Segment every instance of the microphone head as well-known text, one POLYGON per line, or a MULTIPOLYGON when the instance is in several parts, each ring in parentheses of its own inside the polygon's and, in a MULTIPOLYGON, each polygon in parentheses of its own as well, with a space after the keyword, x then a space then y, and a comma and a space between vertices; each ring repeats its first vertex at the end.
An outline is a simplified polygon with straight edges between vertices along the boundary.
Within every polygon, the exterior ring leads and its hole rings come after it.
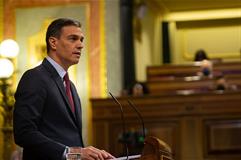
POLYGON ((123 113, 123 111, 122 106, 115 96, 110 92, 109 93, 114 101, 119 105, 123 113))
POLYGON ((109 92, 110 96, 114 99, 116 99, 111 92, 109 92))

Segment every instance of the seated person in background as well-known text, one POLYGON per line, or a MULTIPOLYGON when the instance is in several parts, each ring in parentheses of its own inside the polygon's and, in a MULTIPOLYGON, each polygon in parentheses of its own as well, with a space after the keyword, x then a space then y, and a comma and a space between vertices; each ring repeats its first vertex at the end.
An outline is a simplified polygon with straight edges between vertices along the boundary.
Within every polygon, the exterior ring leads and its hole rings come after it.
POLYGON ((195 54, 194 61, 197 62, 205 60, 208 60, 209 59, 206 52, 202 49, 198 50, 195 54))
POLYGON ((213 66, 212 62, 206 59, 207 60, 202 60, 200 63, 200 71, 196 74, 199 76, 206 78, 212 78, 213 76, 213 66))
POLYGON ((228 82, 227 82, 225 77, 222 75, 218 76, 216 78, 215 84, 216 82, 215 87, 215 89, 219 91, 230 90, 237 90, 237 86, 236 85, 228 84, 228 82))
POLYGON ((145 84, 146 83, 140 82, 136 82, 132 87, 130 90, 130 93, 129 94, 133 96, 143 96, 143 95, 148 93, 148 90, 145 84))
POLYGON ((22 148, 18 147, 17 148, 17 149, 12 152, 10 160, 22 160, 22 148))
POLYGON ((213 63, 218 63, 222 62, 222 59, 220 58, 214 58, 210 59, 207 54, 203 49, 199 49, 195 54, 194 61, 198 63, 204 60, 208 60, 212 62, 213 63))
POLYGON ((137 83, 133 86, 132 91, 132 95, 135 96, 140 96, 144 95, 143 91, 144 93, 143 88, 143 86, 139 83, 137 83))
POLYGON ((215 86, 216 85, 215 87, 217 87, 214 89, 219 90, 225 90, 229 87, 228 86, 226 79, 225 80, 224 76, 220 75, 222 76, 219 76, 217 77, 215 82, 216 82, 215 86))

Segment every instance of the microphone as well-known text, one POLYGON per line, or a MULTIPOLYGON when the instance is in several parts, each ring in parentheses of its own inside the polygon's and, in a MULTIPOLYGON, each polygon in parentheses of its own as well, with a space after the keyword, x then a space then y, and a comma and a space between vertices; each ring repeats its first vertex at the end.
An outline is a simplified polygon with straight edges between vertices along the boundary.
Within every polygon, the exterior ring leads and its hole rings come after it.
POLYGON ((135 103, 132 103, 128 98, 127 100, 130 106, 134 109, 137 114, 142 126, 143 137, 145 140, 145 135, 146 137, 145 132, 145 128, 143 118, 140 112, 134 104, 135 103))
MULTIPOLYGON (((125 124, 127 124, 125 122, 123 108, 119 101, 115 98, 115 95, 114 97, 110 91, 109 94, 110 94, 112 98, 116 103, 119 107, 121 112, 122 125, 123 131, 123 135, 126 135, 126 128, 125 124)), ((129 160, 129 152, 127 144, 127 143, 124 139, 125 144, 126 154, 126 159, 129 160)))

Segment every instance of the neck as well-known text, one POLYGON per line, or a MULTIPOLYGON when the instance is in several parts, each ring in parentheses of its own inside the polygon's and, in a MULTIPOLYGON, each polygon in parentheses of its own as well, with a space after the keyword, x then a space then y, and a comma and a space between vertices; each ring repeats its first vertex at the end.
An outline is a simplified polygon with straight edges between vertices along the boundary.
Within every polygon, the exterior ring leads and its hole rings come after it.
POLYGON ((64 65, 66 64, 62 62, 61 59, 54 54, 49 54, 47 55, 51 58, 57 63, 67 72, 69 67, 70 66, 64 65))

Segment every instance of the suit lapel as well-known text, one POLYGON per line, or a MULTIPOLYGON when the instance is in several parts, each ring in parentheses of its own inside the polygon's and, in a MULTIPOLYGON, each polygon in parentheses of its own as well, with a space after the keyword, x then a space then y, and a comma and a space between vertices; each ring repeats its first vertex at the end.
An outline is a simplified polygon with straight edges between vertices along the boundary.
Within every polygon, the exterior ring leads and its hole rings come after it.
MULTIPOLYGON (((42 65, 48 70, 51 75, 51 76, 55 82, 58 88, 61 95, 65 102, 65 105, 59 107, 63 107, 63 106, 67 107, 68 113, 69 111, 70 120, 72 120, 73 124, 78 128, 81 139, 82 144, 83 146, 82 132, 82 128, 81 111, 81 106, 80 101, 78 96, 77 91, 72 83, 71 84, 71 89, 74 102, 75 106, 75 114, 72 113, 70 105, 68 98, 66 94, 65 89, 62 78, 59 75, 55 69, 50 63, 47 59, 44 59, 42 65)), ((63 109, 65 109, 64 107, 63 109)))
POLYGON ((63 97, 67 105, 67 108, 69 113, 74 120, 75 118, 75 114, 73 114, 72 110, 71 112, 71 107, 67 96, 66 93, 65 88, 63 84, 63 82, 61 78, 56 78, 55 81, 61 93, 61 94, 63 97))
POLYGON ((66 93, 62 78, 59 75, 55 69, 48 61, 49 60, 44 59, 43 64, 51 74, 53 79, 54 79, 55 82, 64 100, 68 111, 71 117, 76 124, 75 115, 71 110, 71 107, 67 96, 66 93))
POLYGON ((74 102, 75 106, 75 117, 79 128, 81 129, 82 125, 81 124, 81 113, 82 115, 81 110, 81 105, 80 103, 78 94, 73 84, 71 82, 71 89, 74 102))
POLYGON ((81 139, 82 147, 84 147, 84 145, 82 137, 82 118, 81 103, 79 97, 77 93, 77 91, 73 84, 71 83, 72 96, 73 96, 75 106, 75 110, 76 124, 78 128, 81 139))

